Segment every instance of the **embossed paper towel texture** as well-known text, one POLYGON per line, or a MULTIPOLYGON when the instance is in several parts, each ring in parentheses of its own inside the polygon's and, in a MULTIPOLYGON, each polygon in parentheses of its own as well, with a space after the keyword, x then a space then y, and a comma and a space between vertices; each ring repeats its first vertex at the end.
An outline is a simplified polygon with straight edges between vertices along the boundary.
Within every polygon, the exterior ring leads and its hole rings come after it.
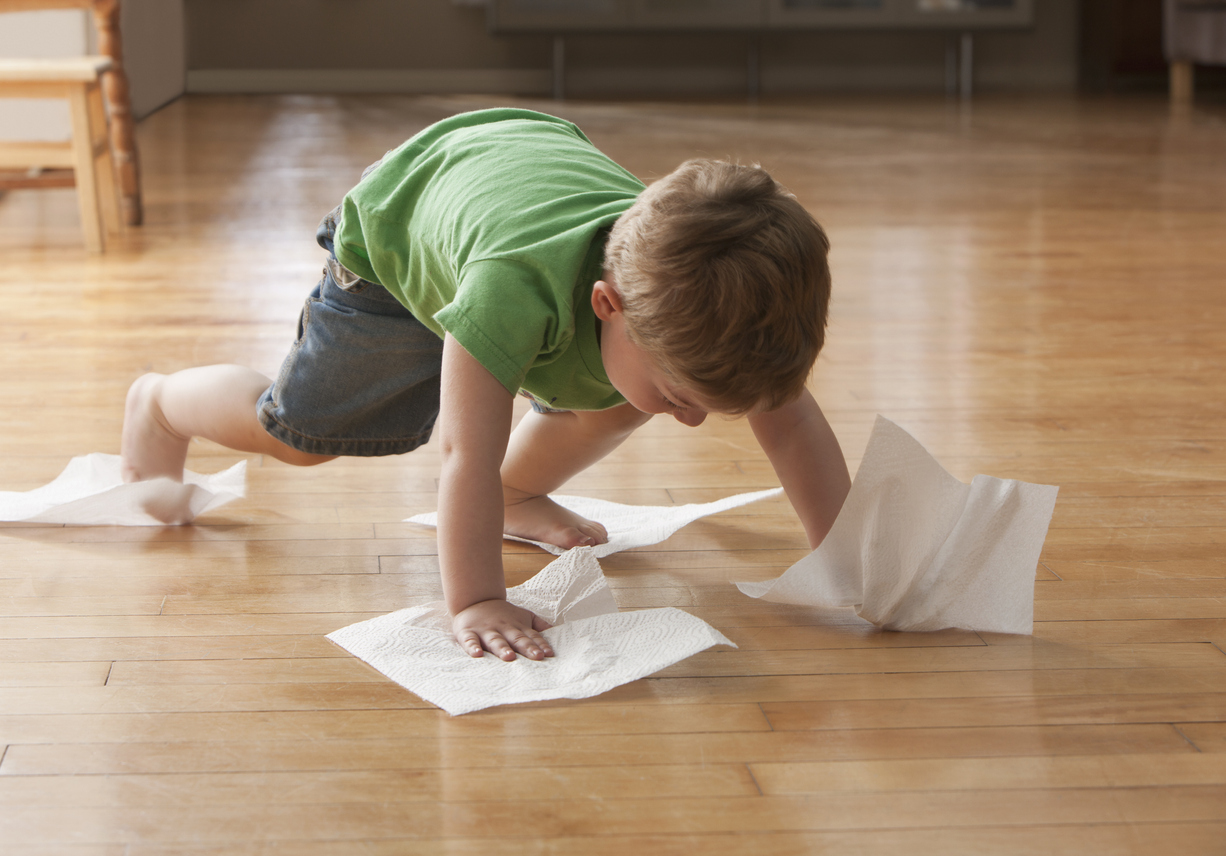
MULTIPOLYGON (((782 487, 730 496, 712 502, 677 506, 637 506, 578 496, 554 495, 550 497, 560 505, 588 519, 597 521, 606 527, 609 537, 608 543, 594 546, 595 555, 600 558, 625 550, 660 543, 685 526, 703 517, 782 494, 782 487)), ((437 526, 437 513, 432 512, 411 517, 406 521, 429 526, 437 526)), ((563 549, 551 544, 507 536, 508 539, 533 544, 555 555, 562 555, 563 549)))
POLYGON ((777 602, 828 607, 854 607, 858 615, 889 630, 927 630, 953 628, 1022 634, 1032 633, 1035 569, 1055 505, 1058 488, 979 475, 968 486, 952 476, 906 431, 879 415, 850 493, 834 525, 820 547, 772 582, 736 584, 747 595, 777 602))
POLYGON ((220 473, 205 476, 185 470, 183 484, 164 478, 134 483, 123 483, 120 456, 94 453, 72 459, 62 473, 51 484, 26 492, 0 492, 0 522, 91 525, 126 525, 145 526, 188 523, 197 516, 244 495, 246 461, 241 462, 220 473))
POLYGON ((538 662, 521 657, 508 663, 487 652, 480 660, 465 653, 451 633, 451 621, 443 602, 406 609, 340 629, 327 637, 425 700, 455 716, 497 705, 562 698, 587 698, 648 675, 716 644, 733 645, 723 635, 701 620, 678 609, 666 608, 619 613, 592 548, 573 548, 522 585, 508 589, 507 600, 532 611, 556 625, 543 633, 555 650, 555 656, 538 662))

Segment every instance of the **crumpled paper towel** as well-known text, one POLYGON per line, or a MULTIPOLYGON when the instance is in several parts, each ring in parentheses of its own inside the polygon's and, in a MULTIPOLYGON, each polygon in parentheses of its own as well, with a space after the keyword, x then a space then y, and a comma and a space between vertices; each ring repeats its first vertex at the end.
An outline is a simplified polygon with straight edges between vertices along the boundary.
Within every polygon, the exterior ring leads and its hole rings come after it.
POLYGON ((1035 569, 1053 511, 1058 488, 979 475, 968 486, 951 476, 908 432, 879 415, 844 507, 821 546, 773 581, 736 583, 749 596, 783 603, 829 607, 854 607, 858 615, 886 629, 928 631, 951 628, 1018 634, 1032 634, 1035 569))
MULTIPOLYGON (((551 499, 574 513, 605 526, 609 536, 608 543, 594 546, 595 555, 600 558, 629 549, 657 544, 665 540, 681 528, 700 518, 781 494, 782 487, 729 496, 711 502, 671 506, 641 506, 629 505, 593 498, 564 495, 551 495, 551 499)), ((437 512, 431 512, 410 517, 405 521, 433 527, 437 526, 437 512)), ((555 555, 561 555, 564 551, 555 545, 509 536, 505 538, 535 545, 555 555)))
POLYGON ((166 478, 124 484, 120 471, 121 457, 113 455, 94 453, 73 458, 57 478, 45 486, 26 492, 0 492, 0 522, 17 522, 70 525, 119 525, 146 526, 188 523, 199 515, 245 495, 246 460, 216 474, 204 475, 185 470, 182 484, 166 478))
POLYGON ((521 657, 509 663, 487 652, 479 660, 466 653, 452 635, 450 618, 443 602, 402 610, 342 628, 326 637, 401 685, 454 716, 497 705, 562 698, 584 699, 653 673, 719 643, 737 647, 707 623, 674 607, 620 613, 591 547, 571 549, 525 583, 507 590, 508 601, 530 610, 556 626, 544 632, 556 655, 539 662, 521 657))

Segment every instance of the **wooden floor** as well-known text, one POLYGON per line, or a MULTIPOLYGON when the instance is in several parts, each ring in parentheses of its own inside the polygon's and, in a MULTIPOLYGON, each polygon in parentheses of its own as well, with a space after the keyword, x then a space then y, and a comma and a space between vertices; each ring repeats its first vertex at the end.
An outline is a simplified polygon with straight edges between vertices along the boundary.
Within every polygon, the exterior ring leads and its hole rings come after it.
MULTIPOLYGON (((796 192, 830 232, 836 293, 828 343, 812 383, 855 469, 877 412, 906 426, 960 479, 983 473, 1062 487, 1037 576, 1034 637, 871 632, 741 596, 729 581, 773 578, 808 550, 787 504, 774 500, 696 523, 656 548, 620 554, 603 562, 622 609, 677 605, 711 622, 741 647, 713 650, 598 698, 503 708, 451 719, 329 643, 323 634, 352 622, 440 596, 434 535, 400 520, 435 506, 436 451, 301 470, 251 459, 248 497, 187 527, 159 529, 22 527, 0 528, 0 849, 8 856, 39 854, 753 854, 1226 854, 1226 104, 1171 114, 1163 100, 978 99, 971 110, 939 99, 827 99, 752 105, 522 102, 576 119, 602 149, 646 179, 695 154, 760 161, 796 192)), ((480 99, 368 97, 186 97, 140 125, 148 222, 99 258, 82 250, 72 191, 16 191, 1 200, 0 490, 26 490, 51 480, 73 454, 117 450, 124 390, 141 372, 234 361, 274 373, 293 335, 299 305, 322 267, 313 227, 374 158, 436 118, 491 103, 480 99)), ((695 431, 659 418, 569 490, 639 504, 686 503, 777 484, 744 422, 713 420, 695 431)), ((518 583, 545 565, 544 554, 507 544, 508 582, 518 583)), ((238 458, 198 443, 188 464, 212 472, 238 458)))

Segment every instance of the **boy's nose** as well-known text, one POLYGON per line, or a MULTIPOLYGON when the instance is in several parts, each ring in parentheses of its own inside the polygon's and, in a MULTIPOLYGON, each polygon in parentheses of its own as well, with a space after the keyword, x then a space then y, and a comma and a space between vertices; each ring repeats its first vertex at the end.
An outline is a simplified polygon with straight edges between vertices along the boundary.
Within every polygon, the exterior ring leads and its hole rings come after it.
POLYGON ((690 427, 696 427, 701 424, 707 416, 706 412, 698 409, 686 408, 674 412, 674 417, 683 424, 690 427))

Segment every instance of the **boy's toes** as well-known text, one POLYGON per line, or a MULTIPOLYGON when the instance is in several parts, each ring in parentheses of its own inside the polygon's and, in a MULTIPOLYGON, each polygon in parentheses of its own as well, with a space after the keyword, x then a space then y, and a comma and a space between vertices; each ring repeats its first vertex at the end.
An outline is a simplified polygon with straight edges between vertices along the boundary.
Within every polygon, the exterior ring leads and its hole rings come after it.
POLYGON ((567 527, 559 533, 556 545, 564 549, 568 549, 580 546, 594 546, 597 542, 588 534, 575 527, 567 527))
POLYGON ((553 541, 557 546, 566 549, 581 546, 594 546, 607 542, 607 533, 598 524, 593 526, 583 525, 562 527, 557 533, 557 539, 553 541))
POLYGON ((608 539, 607 531, 603 525, 593 521, 589 521, 578 527, 580 532, 582 532, 585 538, 590 539, 590 546, 607 543, 608 539))

